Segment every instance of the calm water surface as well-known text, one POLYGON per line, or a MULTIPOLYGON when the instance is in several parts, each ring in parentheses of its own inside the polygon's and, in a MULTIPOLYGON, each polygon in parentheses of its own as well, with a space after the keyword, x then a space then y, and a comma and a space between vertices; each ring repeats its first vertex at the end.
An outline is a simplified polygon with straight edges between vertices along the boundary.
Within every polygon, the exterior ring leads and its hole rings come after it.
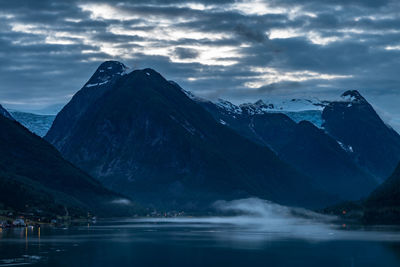
POLYGON ((325 225, 308 221, 259 221, 246 217, 236 217, 235 218, 131 219, 102 221, 94 225, 64 228, 24 228, 4 230, 0 233, 0 266, 17 266, 21 265, 40 266, 241 266, 400 266, 400 233, 385 230, 375 231, 339 229, 343 226, 325 225))

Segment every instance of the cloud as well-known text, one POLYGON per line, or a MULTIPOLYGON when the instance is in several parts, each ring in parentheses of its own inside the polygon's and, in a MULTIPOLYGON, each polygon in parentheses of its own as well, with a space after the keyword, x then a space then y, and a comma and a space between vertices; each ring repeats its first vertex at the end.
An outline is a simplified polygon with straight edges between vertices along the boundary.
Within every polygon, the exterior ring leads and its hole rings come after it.
POLYGON ((398 1, 333 0, 323 1, 312 0, 232 1, 195 0, 189 3, 177 0, 127 1, 78 0, 42 1, 17 0, 0 2, 0 78, 2 82, 0 93, 0 102, 22 108, 32 108, 66 102, 86 81, 101 62, 110 59, 119 60, 138 68, 152 67, 184 87, 204 97, 224 97, 235 102, 250 101, 276 94, 308 94, 328 97, 350 88, 362 90, 373 100, 383 95, 390 95, 381 106, 390 115, 400 114, 398 87, 400 80, 397 71, 400 67, 400 22, 398 1))
POLYGON ((194 49, 187 48, 181 47, 176 47, 174 50, 175 55, 180 59, 193 59, 198 57, 199 55, 199 53, 194 49))
POLYGON ((235 26, 234 30, 238 35, 243 37, 251 41, 262 43, 268 41, 268 37, 265 32, 261 31, 258 31, 248 27, 247 26, 242 24, 239 24, 235 26))

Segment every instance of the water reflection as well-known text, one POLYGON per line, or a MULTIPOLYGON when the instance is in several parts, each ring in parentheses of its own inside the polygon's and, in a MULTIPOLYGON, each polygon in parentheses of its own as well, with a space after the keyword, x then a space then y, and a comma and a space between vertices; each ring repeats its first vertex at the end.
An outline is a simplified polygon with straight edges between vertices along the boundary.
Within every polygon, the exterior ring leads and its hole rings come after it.
POLYGON ((3 230, 0 234, 0 266, 12 266, 26 264, 37 266, 201 266, 350 266, 400 266, 400 233, 389 228, 349 230, 341 225, 334 225, 334 218, 324 216, 302 209, 294 209, 255 199, 216 203, 216 207, 222 212, 228 212, 230 216, 193 218, 146 218, 102 221, 95 225, 65 228, 19 228, 3 230))

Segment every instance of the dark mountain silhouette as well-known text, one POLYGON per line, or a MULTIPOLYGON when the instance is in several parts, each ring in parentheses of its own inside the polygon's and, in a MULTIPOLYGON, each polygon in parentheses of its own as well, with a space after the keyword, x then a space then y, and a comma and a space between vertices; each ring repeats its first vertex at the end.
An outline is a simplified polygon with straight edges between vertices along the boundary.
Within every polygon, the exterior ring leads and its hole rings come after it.
POLYGON ((322 210, 323 213, 334 214, 339 216, 346 220, 350 219, 357 222, 365 224, 371 224, 382 225, 380 224, 396 225, 400 225, 400 163, 391 176, 387 179, 371 193, 368 197, 355 201, 344 202, 333 206, 328 207, 322 210))
POLYGON ((400 135, 389 126, 384 123, 372 107, 358 91, 347 91, 342 96, 344 100, 332 102, 324 108, 322 115, 325 131, 337 140, 348 150, 349 154, 360 168, 374 176, 381 182, 392 173, 400 160, 400 135))
POLYGON ((31 212, 37 214, 46 214, 50 216, 63 215, 68 211, 69 215, 85 215, 89 212, 102 216, 128 215, 134 211, 134 206, 123 206, 113 203, 123 197, 106 189, 97 181, 62 158, 61 154, 51 145, 16 122, 0 114, 0 203, 4 208, 22 212, 31 212))
POLYGON ((400 224, 400 163, 391 176, 370 195, 364 203, 365 210, 364 215, 364 221, 370 223, 383 224, 400 224))
POLYGON ((53 128, 57 129, 57 131, 52 131, 46 134, 46 139, 53 143, 57 147, 62 147, 64 140, 63 138, 70 135, 79 119, 96 100, 106 92, 111 89, 117 80, 124 74, 128 67, 119 62, 113 61, 107 61, 100 65, 96 71, 80 91, 79 90, 69 103, 58 113, 54 122, 53 123, 53 128))
MULTIPOLYGON (((217 199, 229 199, 252 196, 256 196, 285 204, 307 206, 323 205, 333 199, 312 187, 308 178, 280 160, 273 152, 242 137, 227 127, 216 122, 211 115, 189 97, 175 84, 167 81, 158 73, 152 69, 134 70, 128 74, 118 74, 118 78, 112 78, 89 88, 85 86, 57 116, 52 127, 45 138, 57 147, 64 157, 90 173, 108 187, 142 201, 149 202, 162 207, 183 207, 187 209, 202 207, 217 199)), ((91 79, 98 76, 105 66, 114 68, 121 63, 115 62, 106 62, 101 65, 91 79)))

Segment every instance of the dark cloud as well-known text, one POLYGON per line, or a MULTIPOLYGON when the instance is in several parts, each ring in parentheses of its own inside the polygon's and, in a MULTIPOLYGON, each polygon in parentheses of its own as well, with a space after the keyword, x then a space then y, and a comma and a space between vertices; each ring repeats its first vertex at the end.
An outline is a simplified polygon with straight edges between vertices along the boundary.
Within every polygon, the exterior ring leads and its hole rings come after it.
POLYGON ((314 95, 322 97, 331 97, 348 88, 358 89, 392 117, 400 113, 400 108, 397 104, 400 99, 398 70, 400 66, 400 2, 393 0, 275 0, 262 2, 233 0, 197 0, 192 2, 173 0, 104 1, 100 0, 43 0, 39 1, 23 0, 6 1, 0 0, 0 103, 17 108, 35 108, 58 103, 65 103, 85 82, 102 61, 112 59, 121 61, 136 68, 150 67, 198 94, 209 98, 224 97, 235 102, 249 101, 281 95, 314 95), (265 75, 262 70, 273 72, 272 76, 265 75), (314 75, 312 79, 304 79, 308 75, 314 75))
POLYGON ((268 37, 265 32, 253 29, 243 24, 239 24, 235 26, 234 30, 238 35, 243 37, 251 41, 262 43, 267 41, 268 39, 268 37))
POLYGON ((199 55, 199 53, 194 49, 180 47, 176 47, 174 50, 175 55, 179 58, 182 59, 193 59, 198 57, 199 55))
MULTIPOLYGON (((323 0, 323 4, 327 5, 348 6, 363 6, 371 8, 375 8, 385 6, 391 2, 390 0, 323 0)), ((320 5, 322 1, 314 0, 276 0, 272 2, 274 2, 277 4, 289 4, 320 5)))

